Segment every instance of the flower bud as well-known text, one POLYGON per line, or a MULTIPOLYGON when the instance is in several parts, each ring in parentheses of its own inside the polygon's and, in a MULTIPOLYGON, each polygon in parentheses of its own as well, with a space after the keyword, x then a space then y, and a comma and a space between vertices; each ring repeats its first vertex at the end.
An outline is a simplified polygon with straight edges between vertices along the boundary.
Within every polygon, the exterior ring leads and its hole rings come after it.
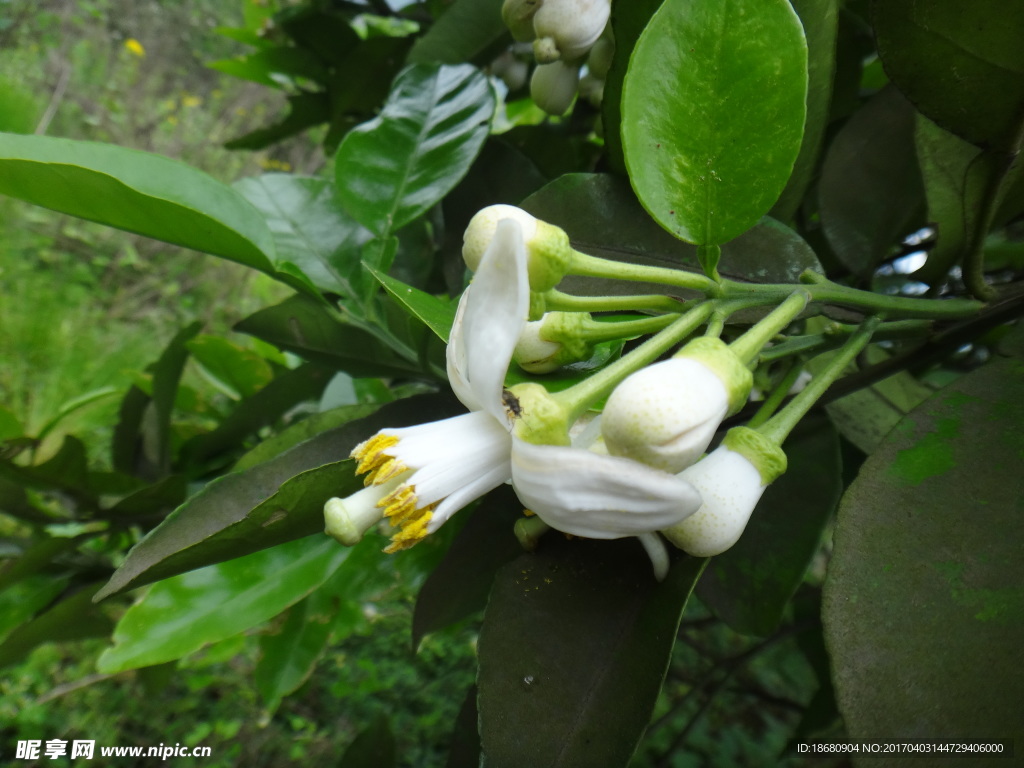
POLYGON ((553 312, 545 315, 540 321, 528 322, 521 333, 515 349, 513 358, 520 367, 529 373, 542 374, 552 372, 561 366, 589 359, 594 349, 582 337, 582 326, 588 313, 568 312, 553 312))
POLYGON ((533 40, 535 36, 533 21, 535 15, 541 6, 541 0, 504 0, 502 8, 502 18, 505 25, 510 31, 515 40, 521 42, 528 42, 533 40))
POLYGON ((679 474, 699 491, 703 502, 698 511, 678 524, 662 531, 663 535, 676 546, 693 556, 702 557, 717 555, 733 546, 742 534, 755 507, 767 486, 785 472, 787 462, 783 451, 770 440, 754 430, 739 426, 730 430, 721 446, 703 459, 679 474))
POLYGON ((602 433, 610 454, 631 458, 671 473, 676 473, 691 465, 703 454, 725 416, 739 408, 746 399, 752 384, 752 374, 721 340, 705 337, 691 342, 672 359, 653 364, 627 377, 609 397, 602 416, 602 433))
POLYGON ((613 41, 606 36, 599 39, 590 50, 587 61, 588 69, 591 74, 598 78, 602 79, 606 78, 612 64, 615 47, 613 41))
POLYGON ((591 74, 588 74, 581 79, 579 86, 579 96, 596 108, 600 108, 603 98, 603 94, 605 85, 605 81, 591 74))
POLYGON ((549 114, 559 116, 565 113, 573 102, 579 83, 579 67, 558 61, 552 63, 539 65, 535 68, 530 85, 531 96, 538 107, 549 114))
POLYGON ((610 0, 546 0, 533 17, 533 25, 536 36, 534 50, 538 63, 543 64, 559 60, 574 61, 584 56, 600 37, 606 26, 610 13, 610 0))
POLYGON ((532 292, 542 292, 553 288, 567 272, 572 261, 573 253, 567 234, 560 228, 537 219, 522 209, 507 205, 493 205, 480 210, 471 220, 464 234, 463 257, 468 268, 475 272, 496 231, 498 222, 509 217, 520 225, 527 253, 530 288, 532 292))
POLYGON ((510 91, 517 91, 526 85, 529 74, 529 66, 526 62, 516 57, 511 49, 507 49, 491 63, 490 68, 491 73, 502 80, 510 91))

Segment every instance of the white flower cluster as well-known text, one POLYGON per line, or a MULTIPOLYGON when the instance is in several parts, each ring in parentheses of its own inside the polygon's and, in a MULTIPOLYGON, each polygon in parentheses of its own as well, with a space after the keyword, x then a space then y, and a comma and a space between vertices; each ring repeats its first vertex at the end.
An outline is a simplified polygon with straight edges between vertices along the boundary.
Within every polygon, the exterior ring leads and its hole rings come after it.
MULTIPOLYGON (((532 42, 533 54, 537 64, 530 82, 531 97, 539 107, 550 114, 561 115, 569 108, 577 92, 596 105, 600 104, 604 79, 610 67, 614 48, 607 27, 611 7, 610 0, 505 0, 502 11, 504 21, 516 40, 523 43, 532 42), (581 68, 587 64, 588 74, 581 80, 581 68)), ((511 72, 515 66, 506 62, 504 66, 511 72)))
POLYGON ((672 359, 648 366, 625 378, 609 397, 600 424, 600 440, 593 429, 583 431, 591 436, 570 445, 568 411, 538 383, 504 388, 505 375, 517 349, 539 347, 556 358, 561 341, 544 338, 546 323, 528 325, 531 289, 548 290, 567 271, 572 252, 564 232, 510 206, 491 206, 475 216, 464 237, 464 259, 476 275, 459 303, 447 350, 447 369, 453 391, 470 413, 409 428, 383 430, 352 450, 367 487, 344 499, 331 499, 325 506, 327 532, 351 546, 383 518, 392 524, 391 552, 408 548, 439 528, 454 513, 502 483, 510 482, 523 504, 549 526, 569 534, 600 539, 640 536, 661 576, 668 563, 656 531, 692 555, 707 556, 723 551, 737 540, 762 492, 786 467, 782 452, 752 430, 731 430, 721 448, 701 459, 722 419, 745 402, 751 386, 751 372, 721 340, 705 337, 690 342, 672 359))

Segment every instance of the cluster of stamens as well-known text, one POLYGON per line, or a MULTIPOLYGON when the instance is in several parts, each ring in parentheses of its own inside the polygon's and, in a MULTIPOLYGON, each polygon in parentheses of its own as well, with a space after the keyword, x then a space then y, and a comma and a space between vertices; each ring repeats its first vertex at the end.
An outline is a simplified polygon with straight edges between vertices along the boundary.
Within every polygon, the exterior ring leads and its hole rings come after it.
MULTIPOLYGON (((394 528, 400 529, 392 535, 392 542, 384 551, 389 554, 409 548, 429 535, 427 528, 439 501, 420 507, 414 486, 403 483, 378 501, 376 505, 394 528)), ((397 458, 385 452, 399 443, 399 438, 392 435, 378 434, 355 447, 349 457, 358 461, 357 474, 365 473, 364 486, 381 485, 408 472, 409 468, 397 458)))

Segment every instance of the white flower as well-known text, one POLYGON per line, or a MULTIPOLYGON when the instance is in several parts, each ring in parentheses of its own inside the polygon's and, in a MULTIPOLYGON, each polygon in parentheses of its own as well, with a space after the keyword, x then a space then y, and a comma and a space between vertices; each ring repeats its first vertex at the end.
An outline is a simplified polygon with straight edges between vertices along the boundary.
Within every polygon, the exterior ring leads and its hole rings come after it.
POLYGON ((385 429, 359 445, 351 452, 368 487, 344 500, 332 499, 324 506, 328 532, 347 545, 356 541, 384 515, 398 529, 386 551, 396 551, 410 547, 437 529, 458 510, 510 478, 511 416, 502 401, 504 376, 528 311, 529 286, 526 274, 526 255, 520 226, 510 218, 499 222, 473 281, 460 300, 447 349, 447 372, 454 393, 471 413, 404 429, 385 429))
POLYGON ((677 473, 694 463, 703 454, 723 419, 746 401, 752 382, 751 373, 720 339, 700 338, 691 342, 675 357, 649 366, 627 377, 611 394, 603 412, 602 433, 609 452, 613 455, 628 457, 670 473, 677 473))
POLYGON ((741 427, 730 430, 721 446, 678 476, 694 484, 704 502, 698 511, 683 521, 661 532, 668 540, 691 555, 701 557, 717 555, 733 546, 742 534, 755 507, 767 486, 786 470, 786 457, 779 447, 752 429, 741 427))
POLYGON ((410 547, 434 531, 462 507, 511 478, 520 500, 547 523, 562 531, 592 538, 614 538, 646 533, 676 524, 698 507, 701 499, 686 481, 625 459, 602 456, 581 449, 528 443, 510 434, 514 425, 528 423, 528 412, 541 416, 531 434, 544 434, 548 428, 550 399, 541 398, 520 402, 531 390, 504 391, 504 377, 527 316, 530 290, 522 229, 514 219, 499 220, 492 241, 483 256, 474 279, 460 301, 447 349, 448 378, 456 395, 471 413, 409 428, 382 430, 352 451, 368 487, 344 499, 332 499, 324 506, 328 533, 351 545, 384 516, 398 529, 386 551, 393 552, 410 547))

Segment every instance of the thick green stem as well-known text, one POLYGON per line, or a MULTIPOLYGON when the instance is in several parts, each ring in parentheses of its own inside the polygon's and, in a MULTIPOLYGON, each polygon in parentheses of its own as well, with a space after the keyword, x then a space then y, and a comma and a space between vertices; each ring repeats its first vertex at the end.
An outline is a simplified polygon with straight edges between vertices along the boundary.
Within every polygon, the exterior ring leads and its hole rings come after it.
MULTIPOLYGON (((854 308, 875 314, 883 314, 887 317, 933 319, 951 319, 971 317, 984 306, 981 302, 969 299, 927 299, 889 296, 846 287, 819 277, 819 281, 803 286, 813 301, 854 308)), ((747 298, 760 297, 765 304, 782 301, 792 293, 794 287, 789 284, 766 284, 746 283, 724 280, 722 286, 724 298, 747 298)))
POLYGON ((730 345, 731 350, 746 364, 750 365, 756 361, 761 351, 773 337, 793 322, 806 307, 809 296, 807 289, 801 288, 794 292, 774 310, 756 324, 730 345))
POLYGON ((628 321, 614 322, 603 322, 591 319, 585 319, 580 334, 586 341, 594 343, 619 339, 633 338, 661 331, 677 319, 679 314, 668 314, 628 321))
POLYGON ((594 297, 590 296, 575 296, 552 289, 542 294, 546 310, 551 311, 586 312, 619 311, 642 311, 666 313, 679 313, 688 309, 685 303, 672 297, 657 294, 594 297))
POLYGON ((713 310, 714 302, 703 302, 675 320, 672 324, 625 355, 572 387, 552 395, 570 414, 570 424, 593 403, 605 397, 628 375, 654 361, 690 334, 706 320, 713 310))
POLYGON ((756 430, 781 446, 789 434, 835 380, 841 376, 848 365, 867 344, 880 322, 879 317, 871 317, 865 321, 823 370, 817 373, 803 390, 796 395, 783 409, 756 430))
POLYGON ((721 293, 718 283, 702 275, 677 269, 625 263, 598 258, 575 251, 569 274, 633 281, 653 282, 675 287, 698 291, 709 297, 718 297, 721 293))
MULTIPOLYGON (((835 323, 828 328, 828 332, 795 337, 762 350, 759 358, 762 363, 771 362, 795 355, 811 351, 818 351, 839 346, 861 326, 835 323)), ((904 320, 880 324, 872 337, 878 341, 925 337, 934 329, 933 320, 904 320)))

